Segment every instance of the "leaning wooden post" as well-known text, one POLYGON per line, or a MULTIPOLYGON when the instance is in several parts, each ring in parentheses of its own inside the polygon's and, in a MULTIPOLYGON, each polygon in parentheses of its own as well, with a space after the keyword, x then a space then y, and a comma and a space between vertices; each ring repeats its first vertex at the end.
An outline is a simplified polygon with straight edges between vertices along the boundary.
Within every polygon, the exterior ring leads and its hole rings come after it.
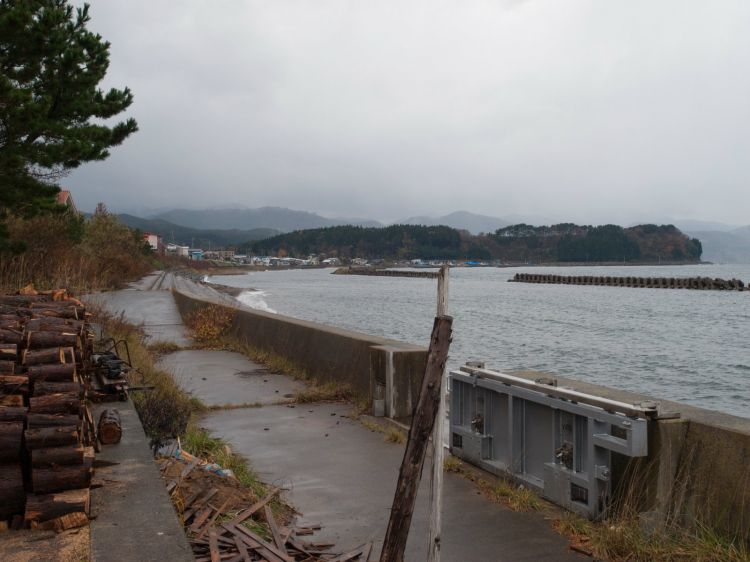
POLYGON ((405 549, 415 501, 430 435, 433 430, 440 402, 441 380, 448 354, 451 338, 452 318, 448 315, 435 318, 427 359, 427 363, 417 406, 414 413, 406 447, 400 470, 389 521, 379 562, 403 562, 405 549))
MULTIPOLYGON (((442 500, 445 428, 447 382, 444 371, 440 376, 441 380, 440 387, 440 400, 438 412, 433 434, 433 462, 431 480, 430 511, 430 518, 428 552, 428 562, 440 562, 441 540, 442 500)), ((446 316, 447 308, 449 285, 449 269, 446 265, 442 266, 438 275, 437 312, 437 317, 446 316)))

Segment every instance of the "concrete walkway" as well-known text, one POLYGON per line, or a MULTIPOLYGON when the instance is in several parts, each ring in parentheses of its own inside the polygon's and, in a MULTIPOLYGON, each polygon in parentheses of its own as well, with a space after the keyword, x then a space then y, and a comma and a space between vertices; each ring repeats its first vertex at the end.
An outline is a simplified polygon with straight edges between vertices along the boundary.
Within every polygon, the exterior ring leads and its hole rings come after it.
POLYGON ((148 337, 153 341, 167 341, 182 346, 188 346, 192 344, 188 331, 183 324, 178 310, 170 293, 171 285, 171 276, 167 277, 160 272, 156 272, 131 285, 127 289, 101 293, 87 297, 87 301, 92 302, 105 308, 109 312, 116 315, 124 312, 127 319, 131 322, 142 326, 148 337))
POLYGON ((188 562, 194 559, 191 548, 175 512, 142 427, 131 401, 129 401, 98 405, 93 413, 97 420, 100 411, 108 407, 115 407, 120 413, 123 433, 121 442, 115 445, 102 445, 102 452, 96 454, 95 480, 102 483, 102 487, 91 489, 92 519, 90 531, 92 562, 188 562))
MULTIPOLYGON (((323 528, 313 538, 334 541, 342 550, 369 540, 377 541, 372 557, 377 558, 387 523, 404 446, 384 442, 382 434, 370 431, 357 421, 347 416, 353 408, 345 404, 287 404, 227 410, 208 415, 201 423, 214 434, 230 442, 235 451, 246 457, 264 481, 289 488, 285 498, 303 513, 303 522, 323 524, 323 528)), ((444 493, 443 562, 505 561, 580 561, 589 559, 569 551, 566 540, 555 533, 540 514, 517 513, 487 500, 468 482, 458 475, 446 474, 444 493)), ((271 380, 262 367, 236 354, 218 351, 181 351, 164 357, 160 365, 173 371, 181 384, 195 395, 212 404, 274 403, 273 396, 293 393, 299 384, 282 374, 271 380)), ((108 306, 118 307, 130 321, 142 321, 147 329, 156 324, 170 324, 170 329, 158 333, 160 339, 181 344, 188 336, 175 319, 176 309, 169 292, 142 290, 154 284, 154 278, 128 290, 107 294, 108 306), (168 320, 164 322, 154 310, 163 311, 168 320)), ((429 467, 425 466, 423 482, 413 520, 406 560, 420 561, 425 559, 427 536, 426 489, 429 479, 429 467)))
POLYGON ((271 373, 265 367, 250 360, 240 353, 225 351, 185 350, 164 355, 158 362, 156 366, 172 372, 181 388, 200 399, 209 406, 225 406, 242 404, 256 406, 290 402, 298 391, 304 389, 305 385, 286 376, 271 373))

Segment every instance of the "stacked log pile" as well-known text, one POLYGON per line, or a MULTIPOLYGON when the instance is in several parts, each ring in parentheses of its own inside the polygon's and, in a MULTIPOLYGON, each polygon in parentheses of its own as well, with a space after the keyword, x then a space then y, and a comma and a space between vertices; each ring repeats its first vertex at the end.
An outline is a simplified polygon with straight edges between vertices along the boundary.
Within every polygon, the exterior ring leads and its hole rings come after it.
POLYGON ((549 284, 594 285, 645 288, 676 289, 711 290, 737 291, 750 290, 750 286, 746 286, 742 280, 701 277, 680 278, 650 277, 639 277, 583 276, 565 276, 545 274, 517 273, 510 281, 515 282, 549 284))
POLYGON ((82 524, 88 520, 89 490, 93 468, 95 435, 92 418, 85 402, 87 383, 85 375, 93 346, 93 338, 88 329, 85 306, 62 290, 41 293, 31 290, 25 294, 0 296, 0 526, 63 529, 82 524))

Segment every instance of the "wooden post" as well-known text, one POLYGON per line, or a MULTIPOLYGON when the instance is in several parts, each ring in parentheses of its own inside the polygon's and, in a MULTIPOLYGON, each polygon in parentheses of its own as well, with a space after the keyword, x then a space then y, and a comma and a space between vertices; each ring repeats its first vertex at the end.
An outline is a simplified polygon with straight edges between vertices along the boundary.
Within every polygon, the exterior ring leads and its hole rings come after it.
MULTIPOLYGON (((442 505, 442 497, 445 427, 447 382, 443 369, 440 378, 440 402, 433 434, 433 463, 431 479, 430 510, 430 517, 428 551, 428 562, 440 562, 441 540, 442 505)), ((438 316, 447 316, 447 308, 449 288, 449 268, 443 264, 440 270, 438 278, 437 311, 438 316)))
POLYGON ((430 436, 434 428, 435 420, 440 402, 441 380, 448 354, 451 338, 452 319, 449 315, 435 318, 427 359, 427 363, 417 406, 415 410, 404 455, 400 469, 398 481, 381 555, 380 562, 402 562, 422 470, 430 436))

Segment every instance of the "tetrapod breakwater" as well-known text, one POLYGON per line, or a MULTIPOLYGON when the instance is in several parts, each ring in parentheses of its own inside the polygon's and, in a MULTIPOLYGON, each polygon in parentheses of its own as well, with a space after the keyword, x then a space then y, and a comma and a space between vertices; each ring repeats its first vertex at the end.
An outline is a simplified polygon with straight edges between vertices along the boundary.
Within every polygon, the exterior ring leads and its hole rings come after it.
POLYGON ((704 277, 642 277, 626 276, 622 277, 604 276, 566 276, 549 274, 517 273, 509 282, 516 282, 546 284, 592 285, 626 287, 662 289, 722 290, 731 291, 737 291, 750 290, 750 286, 746 286, 744 282, 738 279, 727 279, 704 277))

